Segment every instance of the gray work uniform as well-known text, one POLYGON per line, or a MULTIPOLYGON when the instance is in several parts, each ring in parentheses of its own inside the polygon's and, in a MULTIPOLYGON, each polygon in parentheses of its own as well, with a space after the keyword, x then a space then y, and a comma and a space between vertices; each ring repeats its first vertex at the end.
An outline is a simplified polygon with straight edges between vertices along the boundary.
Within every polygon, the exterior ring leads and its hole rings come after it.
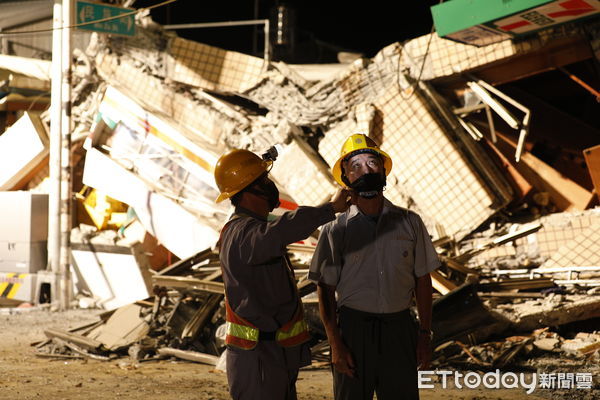
MULTIPOLYGON (((239 208, 223 230, 220 241, 220 259, 222 267, 226 296, 233 311, 263 332, 274 332, 292 318, 298 306, 299 300, 293 279, 285 260, 286 246, 309 236, 321 225, 336 218, 331 204, 318 207, 300 207, 269 222, 252 212, 239 208)), ((228 347, 226 364, 230 394, 235 399, 295 399, 295 383, 299 367, 310 364, 310 350, 307 344, 284 348, 271 340, 260 341, 254 350, 244 350, 233 347, 228 347)))
POLYGON ((308 275, 311 280, 335 287, 338 310, 338 322, 343 340, 349 348, 356 363, 357 378, 353 379, 334 371, 334 390, 336 399, 372 399, 373 392, 377 390, 378 399, 397 398, 398 390, 408 398, 418 398, 416 360, 416 330, 409 310, 412 302, 416 279, 438 268, 440 264, 437 254, 422 220, 416 213, 394 205, 386 199, 382 212, 377 219, 363 214, 356 206, 352 206, 335 220, 323 226, 308 275))

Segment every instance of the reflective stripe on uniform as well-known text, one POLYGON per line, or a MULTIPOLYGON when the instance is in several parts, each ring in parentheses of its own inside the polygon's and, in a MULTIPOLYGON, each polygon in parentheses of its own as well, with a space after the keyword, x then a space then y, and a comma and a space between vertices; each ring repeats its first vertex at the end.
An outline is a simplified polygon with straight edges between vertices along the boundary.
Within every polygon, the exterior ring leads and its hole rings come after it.
POLYGON ((306 322, 302 319, 295 322, 288 331, 284 331, 281 327, 276 333, 276 340, 279 342, 293 337, 299 335, 308 330, 308 326, 306 322))
POLYGON ((230 321, 226 321, 226 334, 245 340, 254 341, 258 341, 259 335, 259 330, 251 327, 238 324, 230 321))
MULTIPOLYGON (((226 300, 226 344, 248 350, 255 348, 259 340, 259 329, 235 313, 226 300)), ((275 338, 277 343, 284 347, 296 346, 309 340, 310 336, 307 324, 303 317, 303 312, 301 303, 300 302, 298 308, 293 318, 287 323, 276 331, 275 338)))

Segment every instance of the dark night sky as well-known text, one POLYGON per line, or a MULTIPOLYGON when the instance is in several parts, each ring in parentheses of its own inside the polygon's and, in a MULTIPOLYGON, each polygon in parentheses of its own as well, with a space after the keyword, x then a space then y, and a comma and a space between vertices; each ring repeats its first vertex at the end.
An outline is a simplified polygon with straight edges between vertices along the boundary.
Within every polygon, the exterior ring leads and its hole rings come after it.
MULTIPOLYGON (((294 10, 296 23, 295 48, 297 55, 295 60, 287 60, 293 62, 336 62, 330 58, 339 50, 359 52, 370 58, 388 44, 398 41, 402 41, 429 33, 432 25, 430 7, 440 1, 415 1, 397 2, 378 0, 373 0, 366 2, 357 2, 334 0, 291 0, 287 1, 267 0, 228 0, 214 1, 178 0, 177 2, 152 10, 152 17, 160 24, 171 24, 245 20, 268 18, 276 5, 286 5, 294 10), (395 10, 391 5, 397 5, 401 10, 395 10)), ((179 36, 228 49, 252 54, 255 48, 262 53, 263 31, 247 26, 245 27, 211 28, 178 31, 179 36)), ((156 4, 156 0, 137 0, 133 6, 140 7, 156 4)))

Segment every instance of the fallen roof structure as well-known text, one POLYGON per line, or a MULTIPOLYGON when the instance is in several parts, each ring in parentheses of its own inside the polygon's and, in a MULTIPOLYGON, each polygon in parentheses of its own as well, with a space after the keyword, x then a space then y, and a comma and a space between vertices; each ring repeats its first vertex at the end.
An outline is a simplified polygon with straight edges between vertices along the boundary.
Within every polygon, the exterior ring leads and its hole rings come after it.
MULTIPOLYGON (((134 209, 134 220, 165 249, 168 266, 152 273, 144 261, 129 265, 144 286, 133 300, 99 288, 100 302, 111 309, 97 325, 72 332, 48 332, 49 340, 39 346, 45 356, 62 357, 69 350, 81 356, 107 360, 128 355, 137 361, 173 357, 215 364, 222 354, 223 292, 218 256, 213 250, 219 231, 232 209, 227 203, 213 204, 217 191, 211 174, 220 153, 237 146, 261 153, 274 144, 282 145, 280 157, 271 173, 282 189, 283 204, 274 214, 328 200, 336 187, 329 171, 338 156, 340 144, 350 133, 365 132, 394 159, 385 195, 393 202, 422 214, 443 264, 431 277, 436 290, 434 312, 436 354, 440 363, 470 362, 483 367, 506 366, 531 347, 558 349, 558 343, 575 339, 550 337, 539 330, 599 318, 598 224, 597 193, 574 173, 568 176, 534 155, 533 143, 543 129, 534 125, 537 110, 549 111, 493 87, 598 56, 599 21, 555 27, 518 42, 505 41, 479 48, 442 39, 433 34, 386 46, 373 59, 359 59, 323 74, 302 73, 301 68, 185 40, 142 18, 137 35, 131 38, 93 35, 89 48, 78 53, 74 71, 74 150, 77 154, 75 192, 84 184, 134 209), (502 345, 488 344, 487 340, 502 340, 502 345)), ((324 361, 328 352, 314 297, 315 286, 305 278, 316 237, 289 246, 312 332, 315 359, 324 361)), ((584 361, 598 360, 597 337, 592 334, 577 357, 584 361)), ((124 253, 117 245, 93 249, 75 248, 87 258, 124 253)), ((586 149, 598 144, 595 127, 577 129, 586 149)), ((147 250, 132 244, 135 254, 120 254, 129 261, 147 250)), ((39 188, 40 179, 31 179, 29 188, 39 188)), ((122 225, 124 235, 141 236, 126 230, 128 222, 122 225)))

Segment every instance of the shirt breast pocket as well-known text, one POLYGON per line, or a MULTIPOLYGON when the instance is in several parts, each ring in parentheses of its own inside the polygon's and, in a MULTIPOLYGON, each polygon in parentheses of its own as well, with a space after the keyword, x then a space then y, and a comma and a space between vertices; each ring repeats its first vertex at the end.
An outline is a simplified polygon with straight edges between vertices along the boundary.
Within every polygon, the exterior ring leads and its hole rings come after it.
POLYGON ((412 239, 398 236, 388 238, 386 245, 386 256, 388 263, 400 266, 413 266, 414 260, 414 250, 415 244, 412 239))

